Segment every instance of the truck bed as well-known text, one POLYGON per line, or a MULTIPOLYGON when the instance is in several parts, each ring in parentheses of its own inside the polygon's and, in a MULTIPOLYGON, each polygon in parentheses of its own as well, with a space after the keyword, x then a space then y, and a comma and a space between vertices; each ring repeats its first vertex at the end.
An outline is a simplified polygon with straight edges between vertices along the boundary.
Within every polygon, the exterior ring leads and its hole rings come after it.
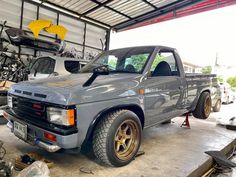
POLYGON ((188 78, 194 78, 199 77, 197 78, 201 77, 199 78, 210 77, 216 77, 216 74, 208 74, 194 73, 185 73, 185 77, 188 78))

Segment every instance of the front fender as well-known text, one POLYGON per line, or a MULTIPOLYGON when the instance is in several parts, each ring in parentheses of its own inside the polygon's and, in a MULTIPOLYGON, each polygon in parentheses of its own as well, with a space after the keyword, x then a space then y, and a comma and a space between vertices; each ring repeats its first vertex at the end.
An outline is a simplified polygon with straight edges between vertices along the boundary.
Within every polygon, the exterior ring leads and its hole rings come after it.
POLYGON ((116 110, 122 109, 126 109, 130 110, 135 113, 137 114, 137 115, 140 119, 142 126, 144 126, 144 120, 145 122, 144 115, 144 111, 140 105, 138 104, 118 104, 120 105, 111 106, 106 108, 102 110, 95 116, 94 116, 93 120, 90 124, 84 141, 83 144, 85 144, 92 140, 92 136, 95 129, 98 124, 102 119, 105 115, 116 110))

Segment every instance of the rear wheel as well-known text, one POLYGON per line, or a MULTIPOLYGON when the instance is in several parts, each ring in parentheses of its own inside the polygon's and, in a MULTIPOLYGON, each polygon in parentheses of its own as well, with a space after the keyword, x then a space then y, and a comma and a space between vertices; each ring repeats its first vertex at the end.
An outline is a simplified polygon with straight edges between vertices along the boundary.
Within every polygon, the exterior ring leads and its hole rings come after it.
POLYGON ((215 112, 219 112, 221 108, 221 100, 217 100, 217 101, 214 107, 213 108, 214 113, 215 112))
POLYGON ((204 92, 201 94, 196 107, 194 111, 192 112, 194 116, 195 117, 201 119, 207 119, 209 117, 211 110, 212 105, 211 100, 210 94, 208 92, 204 92))
POLYGON ((107 165, 120 167, 126 165, 131 162, 134 158, 139 149, 141 141, 141 137, 142 129, 140 121, 136 114, 128 110, 121 110, 110 113, 106 116, 98 125, 94 133, 93 138, 93 148, 95 156, 102 162, 107 165))

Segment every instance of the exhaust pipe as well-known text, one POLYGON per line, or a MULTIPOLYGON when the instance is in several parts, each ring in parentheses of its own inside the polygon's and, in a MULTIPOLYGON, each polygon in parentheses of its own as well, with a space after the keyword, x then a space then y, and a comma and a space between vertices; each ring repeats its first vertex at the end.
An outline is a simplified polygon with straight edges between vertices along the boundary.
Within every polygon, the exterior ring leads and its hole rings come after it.
POLYGON ((36 140, 35 144, 40 147, 48 151, 49 152, 55 152, 61 149, 62 148, 56 145, 51 145, 43 142, 39 140, 36 140))

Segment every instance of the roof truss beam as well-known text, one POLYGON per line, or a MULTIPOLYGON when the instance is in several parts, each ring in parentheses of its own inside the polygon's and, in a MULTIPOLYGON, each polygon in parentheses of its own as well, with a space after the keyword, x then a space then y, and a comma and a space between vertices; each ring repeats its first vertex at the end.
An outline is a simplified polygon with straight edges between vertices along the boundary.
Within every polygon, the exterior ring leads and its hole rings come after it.
MULTIPOLYGON (((107 4, 115 0, 109 0, 105 1, 105 2, 100 4, 93 8, 87 11, 82 14, 81 15, 81 16, 85 16, 90 13, 91 13, 102 7, 103 7, 107 4)), ((95 3, 97 3, 96 1, 95 3)))
POLYGON ((64 0, 22 0, 24 1, 34 3, 40 6, 69 15, 79 19, 84 22, 98 26, 108 29, 113 29, 117 31, 139 27, 142 23, 144 25, 148 24, 143 22, 155 23, 157 22, 175 18, 179 16, 192 15, 193 11, 190 12, 189 9, 196 9, 196 13, 213 9, 230 5, 236 4, 236 0, 176 0, 172 1, 166 0, 161 0, 157 7, 155 4, 159 1, 142 0, 136 1, 134 0, 130 1, 126 0, 122 1, 108 0, 86 0, 86 2, 90 8, 84 8, 82 5, 80 10, 79 8, 81 1, 79 0, 68 0, 64 2, 64 0), (78 7, 79 10, 73 10, 75 6, 78 7), (66 6, 68 1, 70 2, 70 6, 66 6), (107 22, 105 24, 105 18, 107 22), (123 20, 116 20, 121 19, 123 20))
POLYGON ((167 13, 175 11, 176 9, 180 9, 194 4, 201 1, 205 1, 203 0, 179 0, 177 1, 172 3, 164 6, 160 8, 154 10, 145 14, 139 16, 122 23, 112 26, 112 28, 118 31, 125 28, 129 27, 138 23, 143 22, 147 20, 149 20, 158 16, 160 16, 167 13))
POLYGON ((101 5, 101 8, 103 6, 108 9, 114 12, 127 18, 131 20, 132 18, 129 16, 125 14, 110 7, 106 5, 102 5, 102 3, 101 3, 96 0, 89 0, 91 1, 98 4, 99 5, 101 5))
MULTIPOLYGON (((70 10, 59 5, 53 3, 47 0, 40 0, 41 2, 40 4, 35 2, 36 1, 28 0, 23 0, 26 1, 33 3, 38 4, 41 6, 48 7, 46 4, 46 3, 57 8, 63 10, 61 11, 65 11, 78 16, 82 19, 83 18, 88 20, 95 23, 100 24, 109 28, 111 28, 111 26, 100 21, 98 21, 89 17, 85 16, 87 17, 80 16, 82 15, 77 12, 70 10)), ((49 7, 50 9, 52 8, 50 7, 49 7)))
POLYGON ((144 2, 155 9, 159 9, 157 7, 148 1, 146 0, 141 0, 144 2))

